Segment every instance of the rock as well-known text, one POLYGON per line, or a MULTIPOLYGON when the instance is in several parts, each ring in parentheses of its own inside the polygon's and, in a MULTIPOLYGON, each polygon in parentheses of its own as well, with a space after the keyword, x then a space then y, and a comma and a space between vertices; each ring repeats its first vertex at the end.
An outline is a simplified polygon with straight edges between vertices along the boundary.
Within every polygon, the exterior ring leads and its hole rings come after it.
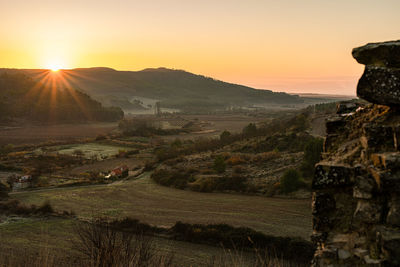
POLYGON ((391 126, 377 124, 375 123, 366 123, 362 126, 363 128, 363 135, 360 139, 361 143, 364 148, 370 152, 390 151, 394 151, 395 149, 393 129, 391 126))
POLYGON ((334 149, 334 144, 337 139, 339 135, 337 134, 329 134, 324 138, 323 150, 325 153, 329 152, 334 149))
POLYGON ((360 64, 377 66, 395 68, 400 67, 400 40, 392 41, 376 43, 370 43, 364 46, 359 47, 353 49, 352 54, 353 56, 360 64))
POLYGON ((353 252, 354 254, 355 255, 360 258, 362 258, 368 255, 369 254, 368 250, 360 248, 355 248, 353 252))
POLYGON ((387 227, 379 227, 377 235, 380 236, 380 244, 384 253, 386 254, 385 256, 389 261, 392 265, 389 266, 399 266, 400 264, 400 233, 398 229, 395 229, 387 227))
POLYGON ((373 259, 368 255, 367 254, 364 258, 365 263, 371 266, 371 265, 374 266, 372 265, 378 266, 382 266, 380 265, 382 261, 378 259, 373 259))
POLYGON ((375 179, 379 179, 380 186, 382 191, 386 193, 394 193, 399 194, 400 192, 400 174, 398 173, 394 174, 390 172, 386 171, 376 171, 374 172, 371 168, 370 171, 372 175, 373 175, 375 179))
POLYGON ((335 200, 332 195, 324 193, 315 193, 313 194, 312 205, 312 212, 314 215, 334 210, 336 206, 335 200))
POLYGON ((382 168, 386 170, 389 170, 393 172, 400 170, 400 153, 398 152, 386 152, 388 153, 383 153, 375 154, 371 155, 371 159, 373 162, 374 166, 378 168, 382 168))
POLYGON ((380 221, 381 213, 381 208, 378 204, 368 201, 363 200, 359 200, 357 204, 357 207, 354 216, 355 219, 365 223, 370 223, 370 224, 374 223, 378 223, 380 221))
POLYGON ((336 108, 337 114, 347 114, 355 112, 360 105, 358 103, 351 101, 342 101, 338 103, 336 108))
POLYGON ((338 255, 339 259, 343 260, 347 259, 351 257, 351 253, 348 251, 343 249, 339 249, 338 251, 338 255))
POLYGON ((339 132, 343 131, 344 128, 346 124, 346 121, 344 117, 342 117, 336 116, 338 117, 333 117, 326 120, 326 130, 327 134, 335 134, 339 132))
POLYGON ((398 227, 400 226, 400 199, 397 197, 395 197, 389 204, 389 211, 387 217, 387 223, 398 227))
POLYGON ((311 241, 315 244, 320 244, 324 242, 327 238, 327 233, 325 232, 321 232, 313 231, 312 235, 311 236, 311 241))
POLYGON ((341 165, 328 163, 320 163, 316 165, 314 178, 312 184, 313 189, 317 189, 330 188, 338 187, 347 186, 352 184, 352 179, 354 175, 354 168, 345 165, 341 165))
POLYGON ((357 176, 355 179, 355 185, 353 189, 353 196, 354 198, 365 199, 371 199, 372 197, 372 193, 376 185, 376 183, 372 177, 368 176, 365 177, 361 176, 357 176))
POLYGON ((366 66, 365 70, 357 85, 357 95, 361 98, 370 102, 377 104, 385 105, 395 107, 400 107, 400 69, 395 69, 385 68, 373 66, 366 66))

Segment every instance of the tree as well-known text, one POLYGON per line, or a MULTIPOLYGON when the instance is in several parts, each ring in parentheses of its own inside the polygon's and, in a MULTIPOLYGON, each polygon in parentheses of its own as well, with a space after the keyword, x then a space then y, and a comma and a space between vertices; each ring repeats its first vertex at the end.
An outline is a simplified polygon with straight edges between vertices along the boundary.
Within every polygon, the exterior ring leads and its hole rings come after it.
POLYGON ((218 156, 214 159, 214 163, 213 167, 216 172, 221 173, 225 172, 226 168, 226 164, 224 158, 222 156, 218 156))
POLYGON ((292 121, 293 121, 293 130, 297 132, 301 132, 306 130, 310 127, 310 123, 306 115, 304 114, 300 114, 296 116, 295 116, 292 121))
POLYGON ((290 169, 286 171, 284 175, 281 179, 281 186, 282 192, 286 194, 294 191, 298 190, 302 183, 301 182, 301 177, 300 172, 294 169, 290 169))
POLYGON ((225 130, 220 134, 220 140, 222 144, 228 144, 231 138, 231 133, 229 131, 225 130))
POLYGON ((145 266, 172 266, 172 255, 156 253, 154 238, 147 234, 142 230, 138 229, 134 232, 130 231, 124 231, 120 230, 111 222, 105 219, 92 219, 92 222, 80 222, 75 225, 74 230, 76 237, 76 241, 74 241, 74 249, 83 255, 89 264, 89 266, 97 267, 120 266, 136 267, 145 266))
POLYGON ((255 123, 251 123, 249 124, 245 127, 243 128, 242 132, 245 137, 250 137, 256 135, 257 131, 257 127, 255 123))

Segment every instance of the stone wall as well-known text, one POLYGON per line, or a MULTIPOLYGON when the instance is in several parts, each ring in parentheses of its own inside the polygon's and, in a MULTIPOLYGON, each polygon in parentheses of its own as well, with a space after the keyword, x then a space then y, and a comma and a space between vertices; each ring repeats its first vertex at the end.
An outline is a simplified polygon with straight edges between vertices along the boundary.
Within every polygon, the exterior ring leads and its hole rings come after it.
POLYGON ((353 56, 361 63, 366 65, 365 71, 359 82, 357 89, 358 96, 372 103, 357 106, 352 103, 342 103, 338 108, 337 116, 327 121, 327 134, 324 145, 323 160, 317 164, 313 185, 313 202, 312 206, 313 220, 313 232, 312 239, 317 247, 312 266, 400 266, 400 110, 400 41, 394 41, 367 45, 353 50, 353 56))

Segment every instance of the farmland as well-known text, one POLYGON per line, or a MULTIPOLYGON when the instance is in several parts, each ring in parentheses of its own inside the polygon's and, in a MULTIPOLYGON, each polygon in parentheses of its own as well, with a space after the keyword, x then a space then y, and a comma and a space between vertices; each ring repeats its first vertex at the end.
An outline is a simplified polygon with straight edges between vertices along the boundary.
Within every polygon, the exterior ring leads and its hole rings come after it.
POLYGON ((94 138, 100 134, 106 134, 111 132, 117 128, 117 123, 90 123, 86 124, 75 124, 53 125, 42 125, 40 126, 36 125, 28 126, 30 125, 14 127, 0 127, 0 145, 12 144, 16 145, 27 144, 36 144, 51 141, 70 141, 87 138, 94 138))
MULTIPOLYGON (((190 115, 140 116, 141 120, 159 120, 173 126, 191 124, 193 128, 158 134, 126 134, 115 124, 99 124, 43 126, 41 131, 39 126, 0 129, 0 141, 3 145, 1 180, 8 183, 7 177, 14 173, 21 175, 27 172, 37 176, 37 182, 30 189, 16 189, 8 194, 11 201, 17 200, 28 207, 41 205, 48 201, 56 211, 77 215, 74 217, 47 217, 32 215, 21 217, 14 215, 0 217, 0 238, 9 240, 3 244, 6 248, 17 247, 30 253, 39 253, 30 248, 31 242, 37 248, 47 248, 60 255, 77 256, 76 251, 71 250, 70 240, 74 239, 73 226, 77 220, 89 220, 94 217, 104 217, 111 219, 133 218, 145 223, 165 229, 174 226, 178 221, 191 224, 226 224, 236 227, 248 227, 269 236, 310 239, 311 230, 310 195, 305 186, 295 194, 285 195, 279 189, 280 178, 288 168, 298 168, 302 162, 304 152, 301 146, 314 137, 303 132, 286 134, 283 124, 276 124, 283 129, 277 136, 269 136, 267 124, 275 119, 287 123, 294 111, 279 115, 271 111, 266 115, 254 114, 190 115), (245 179, 248 183, 238 190, 220 187, 207 191, 195 189, 191 183, 196 179, 205 184, 213 179, 220 181, 233 181, 232 177, 245 179), (188 187, 164 186, 151 175, 164 168, 186 176, 188 187), (129 170, 128 177, 105 178, 111 171, 125 164, 129 170), (217 157, 223 157, 227 165, 222 173, 217 173, 213 165, 217 157), (221 141, 220 134, 228 130, 230 136, 226 144, 221 141), (249 125, 255 127, 259 132, 245 133, 249 125)), ((176 262, 181 266, 200 266, 211 257, 225 253, 218 247, 219 243, 204 245, 167 239, 162 235, 156 237, 157 250, 174 252, 178 255, 176 262)))
POLYGON ((149 178, 149 173, 145 173, 137 179, 106 185, 53 189, 45 189, 37 191, 12 193, 12 197, 18 199, 27 204, 40 204, 47 200, 58 210, 72 210, 80 217, 90 217, 94 215, 104 215, 114 217, 122 217, 129 216, 157 226, 171 226, 177 221, 192 223, 226 223, 236 226, 243 226, 250 227, 268 234, 283 236, 299 236, 309 240, 311 229, 310 199, 302 199, 269 198, 258 196, 249 196, 237 194, 213 193, 200 193, 164 187, 156 184, 149 178))

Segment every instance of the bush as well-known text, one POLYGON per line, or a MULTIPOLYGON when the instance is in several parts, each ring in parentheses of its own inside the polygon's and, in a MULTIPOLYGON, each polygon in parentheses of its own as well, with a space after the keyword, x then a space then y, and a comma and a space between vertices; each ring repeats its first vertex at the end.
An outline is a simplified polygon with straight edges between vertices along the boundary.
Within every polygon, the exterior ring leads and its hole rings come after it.
POLYGON ((98 134, 95 139, 97 141, 103 140, 107 139, 107 135, 103 134, 98 134))
POLYGON ((151 178, 156 182, 162 185, 167 186, 173 186, 180 189, 184 189, 187 185, 187 184, 191 179, 192 177, 190 173, 188 173, 184 170, 176 170, 158 169, 152 173, 151 178))
POLYGON ((1 182, 0 183, 0 200, 2 199, 6 199, 8 196, 8 191, 9 191, 8 187, 1 182))
POLYGON ((225 172, 226 168, 226 164, 224 159, 221 155, 217 156, 214 160, 213 168, 217 173, 221 173, 225 172))
POLYGON ((272 253, 276 253, 275 256, 293 260, 308 264, 311 260, 314 252, 314 248, 311 242, 298 238, 269 236, 249 228, 241 227, 235 227, 225 224, 212 224, 208 225, 192 224, 178 222, 170 229, 174 239, 179 240, 197 243, 203 243, 213 245, 219 244, 226 248, 248 248, 267 249, 272 253))
POLYGON ((227 164, 232 165, 232 166, 246 163, 246 161, 239 156, 233 156, 229 158, 226 162, 227 164))
POLYGON ((143 233, 136 233, 125 231, 120 231, 114 227, 111 222, 99 220, 93 220, 89 223, 81 222, 76 225, 74 230, 77 240, 74 244, 74 248, 85 257, 90 266, 102 267, 115 266, 172 266, 172 255, 160 255, 156 253, 154 238, 143 233))
POLYGON ((245 127, 243 128, 242 133, 246 138, 256 136, 257 134, 257 128, 256 124, 252 123, 249 124, 245 127))
POLYGON ((227 191, 227 190, 231 191, 242 192, 246 191, 247 187, 245 183, 247 179, 239 175, 235 175, 231 177, 202 177, 198 179, 194 182, 190 184, 190 188, 194 191, 204 192, 223 191, 227 191))
POLYGON ((281 188, 282 192, 286 194, 297 190, 301 187, 302 184, 300 172, 294 169, 290 169, 286 171, 284 175, 281 179, 281 188))
POLYGON ((226 130, 224 131, 220 134, 220 141, 222 144, 226 144, 230 143, 231 139, 232 139, 231 136, 232 136, 230 132, 226 130))
POLYGON ((34 214, 53 214, 54 210, 48 201, 44 203, 39 207, 32 205, 29 207, 21 203, 20 201, 16 200, 8 200, 10 201, 0 202, 0 213, 9 214, 25 215, 34 214))

